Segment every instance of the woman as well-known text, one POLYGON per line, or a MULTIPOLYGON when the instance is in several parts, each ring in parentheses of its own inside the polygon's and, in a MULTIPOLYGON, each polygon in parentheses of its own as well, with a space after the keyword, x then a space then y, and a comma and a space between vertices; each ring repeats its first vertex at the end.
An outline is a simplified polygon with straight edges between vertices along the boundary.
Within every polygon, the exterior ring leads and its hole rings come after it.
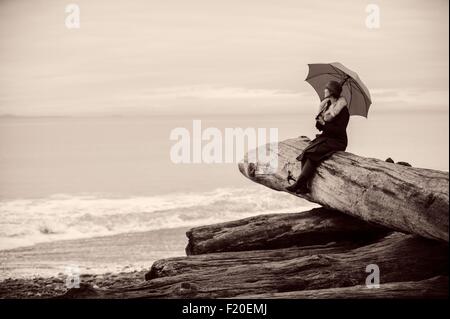
POLYGON ((285 188, 290 192, 304 194, 309 192, 307 182, 313 174, 320 162, 328 158, 334 153, 338 151, 345 151, 348 142, 347 137, 346 130, 349 120, 350 115, 347 106, 347 102, 345 98, 341 96, 342 90, 341 84, 335 81, 329 81, 324 90, 324 100, 320 103, 319 112, 316 118, 316 128, 323 134, 317 134, 315 140, 314 138, 297 158, 302 164, 301 174, 293 185, 285 188))

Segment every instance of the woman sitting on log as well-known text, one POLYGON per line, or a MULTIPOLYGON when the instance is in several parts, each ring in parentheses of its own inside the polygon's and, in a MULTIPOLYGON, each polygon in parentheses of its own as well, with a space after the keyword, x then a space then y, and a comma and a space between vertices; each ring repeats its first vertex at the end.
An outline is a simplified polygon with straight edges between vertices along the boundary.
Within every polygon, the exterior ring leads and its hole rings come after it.
POLYGON ((341 95, 342 91, 342 85, 335 81, 329 81, 324 90, 325 99, 320 103, 319 112, 316 117, 316 128, 323 133, 317 135, 308 145, 296 159, 302 163, 301 173, 294 184, 285 188, 290 192, 294 192, 300 194, 304 194, 309 192, 308 182, 313 174, 320 162, 328 158, 334 153, 338 151, 345 151, 348 143, 346 131, 350 115, 347 106, 347 100, 341 95))

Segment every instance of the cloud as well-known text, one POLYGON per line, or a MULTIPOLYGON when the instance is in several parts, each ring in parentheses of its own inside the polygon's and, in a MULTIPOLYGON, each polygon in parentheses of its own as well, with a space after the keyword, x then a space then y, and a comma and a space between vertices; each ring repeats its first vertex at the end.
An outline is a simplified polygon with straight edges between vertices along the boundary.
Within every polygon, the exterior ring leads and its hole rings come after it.
MULTIPOLYGON (((117 115, 126 116, 165 114, 201 113, 210 114, 233 114, 237 115, 249 113, 260 114, 268 113, 273 114, 289 113, 312 114, 317 111, 319 98, 311 88, 307 91, 298 91, 274 89, 256 89, 241 87, 224 87, 204 85, 192 86, 162 87, 132 91, 105 92, 105 95, 89 97, 83 96, 74 96, 61 107, 59 100, 53 100, 49 98, 44 103, 46 108, 35 109, 26 107, 26 100, 21 108, 15 109, 2 109, 0 114, 42 116, 56 115, 61 116, 67 115, 74 116, 80 115, 85 116, 117 115)), ((448 102, 449 94, 447 90, 430 90, 379 88, 371 90, 373 104, 369 112, 417 111, 427 111, 434 110, 449 113, 448 102)), ((8 104, 8 100, 0 99, 0 104, 8 104)))
POLYGON ((186 86, 176 87, 158 88, 150 89, 140 96, 141 98, 158 99, 171 99, 184 98, 207 99, 258 99, 262 98, 273 99, 298 98, 305 95, 304 93, 275 89, 270 90, 268 89, 253 89, 238 87, 219 87, 204 85, 200 86, 186 86))
POLYGON ((436 92, 448 89, 448 2, 398 1, 379 1, 382 22, 379 31, 365 28, 366 4, 348 0, 311 2, 288 0, 281 3, 277 1, 191 1, 171 0, 167 2, 144 0, 129 1, 81 0, 77 2, 81 8, 81 29, 68 31, 64 26, 64 5, 57 0, 26 1, 0 1, 0 113, 38 115, 55 114, 74 115, 83 114, 150 113, 154 110, 189 111, 227 109, 238 112, 258 108, 264 110, 295 111, 301 106, 317 104, 317 97, 304 80, 308 63, 339 61, 357 72, 370 89, 387 88, 374 95, 374 106, 400 107, 414 105, 425 109, 432 105, 441 105, 448 94, 436 92))

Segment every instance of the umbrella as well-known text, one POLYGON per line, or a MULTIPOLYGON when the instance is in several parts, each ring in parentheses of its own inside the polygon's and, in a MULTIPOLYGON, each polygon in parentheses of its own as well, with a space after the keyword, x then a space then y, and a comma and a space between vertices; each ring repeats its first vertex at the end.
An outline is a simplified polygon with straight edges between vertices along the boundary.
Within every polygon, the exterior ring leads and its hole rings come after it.
POLYGON ((327 82, 333 80, 342 83, 342 95, 346 98, 348 110, 350 115, 359 115, 367 118, 369 108, 372 103, 370 93, 369 91, 359 77, 357 73, 349 69, 340 63, 338 62, 331 63, 309 64, 309 72, 307 78, 305 79, 315 90, 322 101, 324 98, 324 88, 327 82))

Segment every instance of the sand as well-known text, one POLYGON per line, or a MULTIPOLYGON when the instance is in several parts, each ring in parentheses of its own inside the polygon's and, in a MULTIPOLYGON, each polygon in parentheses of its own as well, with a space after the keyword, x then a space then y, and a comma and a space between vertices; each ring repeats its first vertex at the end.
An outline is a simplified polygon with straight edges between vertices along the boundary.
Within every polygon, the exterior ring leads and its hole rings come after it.
POLYGON ((1 268, 0 273, 0 298, 46 298, 59 295, 67 291, 66 280, 71 271, 79 269, 81 283, 88 283, 99 288, 110 288, 116 285, 133 284, 144 281, 144 275, 150 268, 153 262, 159 259, 185 255, 184 249, 187 243, 187 239, 185 235, 187 228, 173 228, 146 232, 132 233, 83 239, 58 241, 9 250, 0 251, 1 268))

